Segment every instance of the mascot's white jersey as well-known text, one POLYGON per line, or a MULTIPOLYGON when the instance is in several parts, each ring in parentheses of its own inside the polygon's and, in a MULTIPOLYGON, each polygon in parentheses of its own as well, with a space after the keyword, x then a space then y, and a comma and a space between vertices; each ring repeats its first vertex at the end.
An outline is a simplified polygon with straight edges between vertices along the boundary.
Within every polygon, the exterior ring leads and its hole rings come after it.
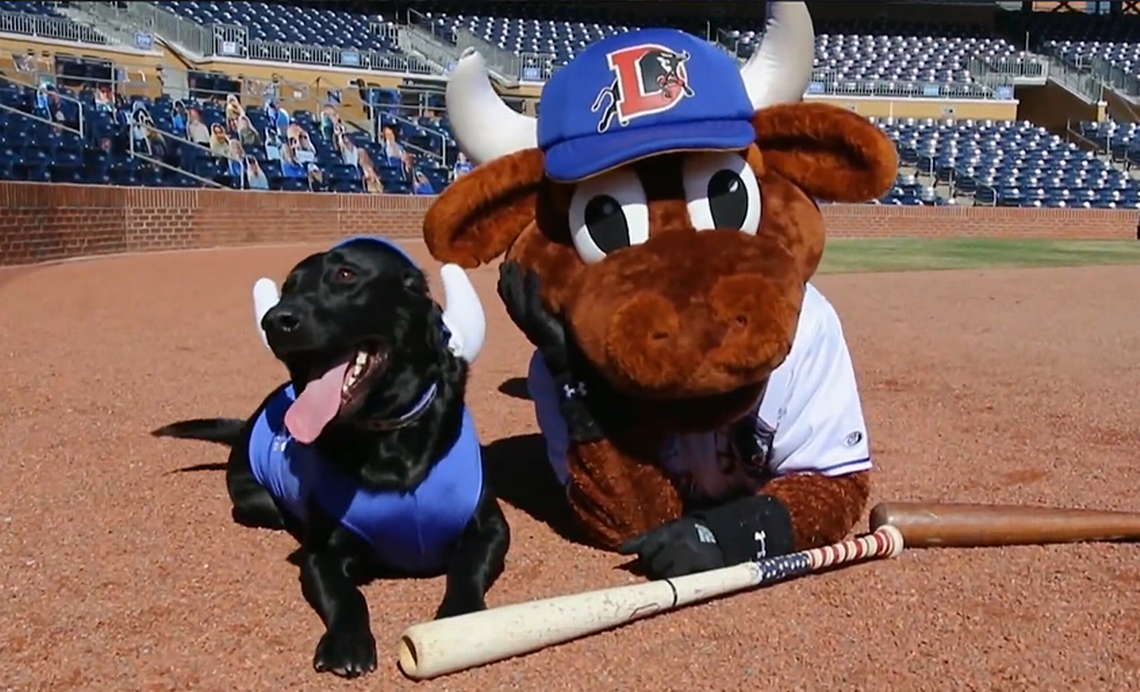
MULTIPOLYGON (((760 486, 767 478, 798 472, 809 472, 835 476, 871 469, 868 438, 853 367, 838 315, 826 298, 809 283, 807 287, 790 355, 772 374, 757 414, 754 434, 767 463, 763 469, 745 469, 735 457, 726 432, 676 435, 662 452, 662 466, 682 481, 693 498, 716 499, 760 486)), ((558 478, 565 484, 569 476, 566 457, 569 441, 554 382, 537 351, 529 364, 528 387, 534 403, 538 424, 547 444, 549 460, 558 478)))

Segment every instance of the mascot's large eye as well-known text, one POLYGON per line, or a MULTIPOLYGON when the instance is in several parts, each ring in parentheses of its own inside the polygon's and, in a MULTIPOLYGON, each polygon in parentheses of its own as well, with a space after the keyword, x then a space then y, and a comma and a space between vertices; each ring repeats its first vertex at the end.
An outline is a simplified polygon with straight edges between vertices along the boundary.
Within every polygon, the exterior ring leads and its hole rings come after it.
POLYGON ((581 182, 575 190, 569 208, 569 224, 574 245, 583 261, 588 264, 598 262, 614 251, 646 242, 649 234, 648 210, 645 192, 636 174, 628 169, 620 169, 581 182))
POLYGON ((744 157, 736 153, 721 152, 686 155, 683 165, 683 182, 690 220, 696 230, 737 229, 750 235, 755 235, 760 225, 762 207, 759 183, 744 157))

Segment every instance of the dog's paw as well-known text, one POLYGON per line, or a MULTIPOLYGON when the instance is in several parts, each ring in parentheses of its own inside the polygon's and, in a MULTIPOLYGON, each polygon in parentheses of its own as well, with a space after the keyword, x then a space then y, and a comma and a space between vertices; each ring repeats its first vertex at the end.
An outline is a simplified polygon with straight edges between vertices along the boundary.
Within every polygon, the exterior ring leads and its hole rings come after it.
POLYGON ((251 498, 247 501, 233 505, 231 514, 233 519, 239 525, 251 528, 260 528, 274 530, 283 530, 286 526, 284 517, 279 509, 267 493, 264 498, 251 498))
POLYGON ((345 678, 355 678, 376 670, 377 666, 377 653, 375 639, 366 623, 358 626, 344 627, 331 627, 321 638, 316 648, 313 660, 314 669, 318 672, 330 672, 345 678))
POLYGON ((484 599, 481 595, 459 596, 455 596, 448 594, 444 599, 437 610, 436 619, 440 619, 457 616, 479 611, 486 609, 486 604, 484 599))

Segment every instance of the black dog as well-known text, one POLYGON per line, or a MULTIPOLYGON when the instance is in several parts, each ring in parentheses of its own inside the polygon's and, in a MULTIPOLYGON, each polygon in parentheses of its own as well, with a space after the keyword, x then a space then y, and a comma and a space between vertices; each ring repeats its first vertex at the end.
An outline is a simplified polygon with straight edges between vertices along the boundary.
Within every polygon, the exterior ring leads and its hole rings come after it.
POLYGON ((446 574, 446 592, 435 617, 449 617, 485 608, 484 595, 503 570, 510 529, 494 495, 483 479, 479 447, 464 400, 468 363, 451 352, 442 309, 430 298, 425 275, 403 251, 386 241, 359 237, 303 260, 288 275, 278 303, 260 320, 271 350, 289 371, 291 382, 272 392, 248 420, 206 419, 179 422, 154 431, 154 435, 228 443, 232 448, 225 474, 235 521, 246 526, 290 530, 299 538, 298 562, 303 595, 327 626, 313 658, 315 669, 353 678, 376 669, 377 657, 367 604, 358 586, 381 575, 446 574))

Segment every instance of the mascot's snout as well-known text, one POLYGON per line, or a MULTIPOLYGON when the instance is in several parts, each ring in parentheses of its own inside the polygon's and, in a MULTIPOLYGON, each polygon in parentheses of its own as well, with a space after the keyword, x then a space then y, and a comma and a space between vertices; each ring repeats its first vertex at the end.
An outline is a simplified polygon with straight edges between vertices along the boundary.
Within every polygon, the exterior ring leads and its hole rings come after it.
POLYGON ((790 254, 777 240, 732 230, 695 231, 690 229, 653 236, 646 242, 614 254, 585 270, 581 294, 592 299, 567 306, 570 325, 587 358, 619 389, 632 396, 654 399, 683 399, 715 396, 763 382, 790 351, 803 294, 804 279, 796 271, 790 254))

